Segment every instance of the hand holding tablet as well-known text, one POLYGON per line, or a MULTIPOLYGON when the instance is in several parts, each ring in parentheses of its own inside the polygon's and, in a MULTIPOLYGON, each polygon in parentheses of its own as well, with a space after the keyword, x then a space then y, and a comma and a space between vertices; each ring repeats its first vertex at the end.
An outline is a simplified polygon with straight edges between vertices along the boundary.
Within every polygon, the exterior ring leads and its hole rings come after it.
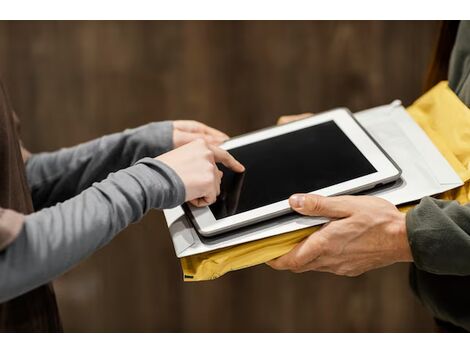
POLYGON ((196 208, 189 205, 189 215, 201 235, 211 236, 288 213, 291 209, 287 200, 293 193, 313 193, 326 196, 342 194, 351 194, 394 181, 400 177, 401 171, 396 165, 358 123, 347 109, 338 109, 280 126, 266 129, 229 140, 220 147, 227 150, 247 168, 243 174, 233 172, 220 166, 224 174, 221 184, 221 190, 216 202, 208 207, 196 208))

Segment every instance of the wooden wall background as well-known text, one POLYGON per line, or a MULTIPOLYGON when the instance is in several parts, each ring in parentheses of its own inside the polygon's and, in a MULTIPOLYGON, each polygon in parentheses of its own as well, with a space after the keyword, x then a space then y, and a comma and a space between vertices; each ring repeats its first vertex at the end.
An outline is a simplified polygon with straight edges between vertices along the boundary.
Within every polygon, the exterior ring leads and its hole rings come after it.
MULTIPOLYGON (((8 87, 15 106, 24 123, 24 141, 34 151, 53 150, 154 120, 190 118, 198 119, 235 135, 273 124, 278 115, 308 111, 315 112, 344 105, 354 111, 400 98, 406 105, 419 95, 438 29, 437 22, 171 22, 0 22, 0 71, 8 87)), ((406 265, 398 265, 368 273, 358 278, 345 278, 319 273, 294 274, 274 271, 264 265, 229 274, 213 282, 183 283, 162 215, 154 210, 142 222, 128 228, 114 242, 55 282, 66 331, 128 332, 139 331, 275 332, 400 331, 430 331, 433 327, 431 317, 414 298, 408 287, 406 265)))

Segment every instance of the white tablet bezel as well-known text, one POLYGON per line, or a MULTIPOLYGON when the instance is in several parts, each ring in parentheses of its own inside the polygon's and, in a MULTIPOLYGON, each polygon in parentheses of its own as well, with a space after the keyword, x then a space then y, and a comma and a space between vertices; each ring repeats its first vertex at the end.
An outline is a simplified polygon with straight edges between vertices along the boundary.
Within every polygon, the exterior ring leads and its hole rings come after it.
MULTIPOLYGON (((311 192, 319 195, 328 196, 341 194, 370 188, 382 183, 389 182, 399 177, 401 171, 358 123, 347 109, 342 108, 333 110, 294 122, 262 130, 233 138, 224 143, 221 148, 228 150, 270 138, 330 121, 334 121, 374 167, 377 172, 311 192)), ((209 207, 197 208, 188 204, 190 213, 195 226, 202 235, 213 235, 290 212, 290 207, 287 199, 275 203, 217 220, 213 215, 209 207)))

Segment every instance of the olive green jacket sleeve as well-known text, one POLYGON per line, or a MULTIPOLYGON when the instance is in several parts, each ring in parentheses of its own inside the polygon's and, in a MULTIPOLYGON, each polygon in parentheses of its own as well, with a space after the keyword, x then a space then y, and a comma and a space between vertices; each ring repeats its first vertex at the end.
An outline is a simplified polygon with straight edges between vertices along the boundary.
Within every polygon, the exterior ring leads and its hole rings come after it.
POLYGON ((421 200, 420 204, 408 213, 406 220, 409 241, 415 264, 419 269, 436 274, 470 275, 470 205, 461 206, 457 201, 444 201, 427 197, 421 200))
MULTIPOLYGON (((461 205, 456 202, 444 201, 426 197, 412 210, 407 215, 407 232, 415 264, 419 269, 436 274, 470 275, 470 205, 461 205)), ((451 57, 449 71, 449 86, 466 105, 470 107, 470 21, 461 21, 451 57)))

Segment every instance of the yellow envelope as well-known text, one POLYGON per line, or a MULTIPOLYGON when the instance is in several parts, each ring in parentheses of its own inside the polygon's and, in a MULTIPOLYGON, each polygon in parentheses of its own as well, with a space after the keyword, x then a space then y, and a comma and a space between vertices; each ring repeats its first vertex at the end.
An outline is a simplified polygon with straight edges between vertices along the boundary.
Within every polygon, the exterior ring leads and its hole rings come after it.
MULTIPOLYGON (((470 172, 470 110, 453 92, 448 86, 447 82, 441 82, 427 92, 410 106, 407 111, 426 133, 461 178, 465 184, 459 188, 442 193, 438 198, 447 199, 454 199, 463 204, 469 202, 470 172)), ((228 272, 261 264, 287 253, 306 237, 315 232, 321 226, 317 226, 295 231, 272 237, 250 242, 235 246, 182 258, 181 263, 185 281, 199 281, 215 279, 228 272)), ((413 207, 409 205, 399 209, 404 212, 413 207)))

